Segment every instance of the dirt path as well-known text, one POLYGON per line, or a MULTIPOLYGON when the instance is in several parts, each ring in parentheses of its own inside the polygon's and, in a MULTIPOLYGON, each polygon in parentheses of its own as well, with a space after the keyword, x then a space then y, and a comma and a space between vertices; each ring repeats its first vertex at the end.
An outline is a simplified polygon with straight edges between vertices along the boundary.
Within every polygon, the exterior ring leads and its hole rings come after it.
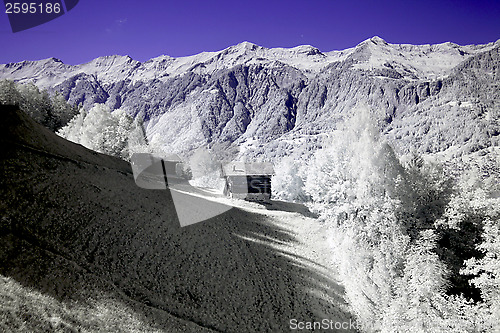
POLYGON ((306 301, 305 313, 310 313, 312 317, 294 318, 305 323, 311 321, 331 320, 339 324, 352 323, 354 319, 347 316, 348 306, 343 300, 343 289, 335 278, 336 268, 330 255, 331 249, 327 240, 326 227, 319 223, 315 216, 303 205, 278 201, 272 201, 271 205, 263 205, 233 200, 232 204, 242 209, 264 215, 275 225, 294 237, 294 242, 286 242, 274 245, 277 251, 286 254, 295 265, 299 265, 315 273, 318 279, 299 279, 295 281, 301 289, 307 291, 305 296, 306 301))

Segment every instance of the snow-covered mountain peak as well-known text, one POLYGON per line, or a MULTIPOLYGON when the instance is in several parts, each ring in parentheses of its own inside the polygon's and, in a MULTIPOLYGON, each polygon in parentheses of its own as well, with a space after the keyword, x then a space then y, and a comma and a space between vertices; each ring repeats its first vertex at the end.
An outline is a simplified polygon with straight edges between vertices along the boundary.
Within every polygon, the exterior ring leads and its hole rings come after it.
POLYGON ((144 82, 154 79, 165 80, 191 72, 203 75, 212 75, 218 71, 232 68, 239 65, 280 66, 284 64, 300 70, 307 76, 315 76, 332 63, 350 60, 353 68, 370 71, 375 75, 380 72, 393 71, 392 77, 403 77, 410 80, 419 79, 433 79, 448 75, 453 67, 475 54, 500 46, 500 41, 483 45, 471 45, 461 46, 450 42, 430 45, 390 44, 377 35, 360 43, 355 47, 339 51, 323 52, 311 45, 302 45, 291 48, 265 48, 246 41, 219 51, 205 52, 190 56, 176 58, 165 55, 154 58, 142 63, 127 56, 116 55, 99 57, 87 63, 74 66, 68 65, 55 58, 0 65, 0 77, 9 78, 20 82, 32 81, 42 88, 49 88, 82 73, 93 76, 101 83, 108 84, 119 81, 144 82))
POLYGON ((365 45, 369 45, 371 46, 375 45, 380 46, 386 46, 390 44, 385 41, 385 40, 378 36, 374 36, 370 38, 363 41, 359 44, 357 45, 360 47, 365 45))
POLYGON ((129 56, 112 55, 110 56, 103 56, 95 59, 85 64, 75 66, 74 68, 78 71, 90 75, 95 75, 98 79, 104 83, 112 83, 113 81, 126 79, 131 75, 133 71, 141 65, 140 62, 133 59, 129 56))
POLYGON ((24 61, 17 63, 9 63, 4 65, 0 65, 0 76, 4 78, 11 78, 17 81, 26 82, 32 82, 41 87, 49 87, 58 81, 58 77, 63 77, 70 70, 72 66, 64 64, 61 60, 53 57, 36 61, 24 61))
POLYGON ((377 36, 376 36, 369 38, 361 42, 353 48, 353 52, 354 51, 358 53, 363 52, 368 52, 368 53, 374 50, 388 48, 392 47, 392 44, 387 43, 385 40, 377 36))
POLYGON ((291 54, 299 54, 303 55, 310 56, 318 55, 325 56, 319 49, 313 46, 309 45, 301 45, 296 47, 288 49, 291 54))
POLYGON ((373 43, 378 45, 379 44, 387 45, 388 44, 385 40, 378 36, 375 36, 371 38, 370 37, 370 41, 373 43))
POLYGON ((236 59, 240 62, 245 61, 251 58, 261 56, 266 53, 266 48, 257 45, 249 42, 244 41, 244 42, 238 44, 227 48, 217 52, 217 56, 213 59, 221 63, 228 62, 233 63, 236 59))
POLYGON ((54 57, 52 57, 42 60, 43 61, 47 63, 55 62, 56 63, 63 63, 63 61, 59 59, 54 57))
POLYGON ((368 39, 357 45, 350 56, 354 61, 354 68, 366 70, 386 70, 388 67, 396 71, 402 76, 408 79, 434 79, 439 77, 443 77, 449 74, 451 70, 461 62, 478 53, 487 51, 496 46, 492 43, 481 45, 467 45, 463 46, 450 42, 438 44, 413 45, 411 44, 389 44, 379 37, 375 37, 368 39))
POLYGON ((176 59, 172 57, 167 55, 160 55, 160 56, 153 58, 150 59, 143 63, 143 64, 156 62, 157 63, 168 62, 173 60, 176 59))
POLYGON ((16 67, 18 68, 26 66, 38 66, 36 67, 45 66, 52 66, 60 64, 64 64, 61 60, 53 57, 50 58, 49 58, 38 60, 26 60, 21 62, 15 63, 9 63, 4 65, 7 67, 16 67))
POLYGON ((83 65, 91 64, 95 66, 101 67, 112 66, 127 64, 134 64, 132 65, 140 64, 140 62, 133 59, 129 56, 128 55, 124 56, 120 55, 112 55, 108 56, 102 56, 95 59, 83 65))
POLYGON ((229 49, 233 49, 249 51, 254 51, 258 49, 260 49, 264 48, 253 43, 246 41, 244 41, 234 46, 229 47, 229 49))

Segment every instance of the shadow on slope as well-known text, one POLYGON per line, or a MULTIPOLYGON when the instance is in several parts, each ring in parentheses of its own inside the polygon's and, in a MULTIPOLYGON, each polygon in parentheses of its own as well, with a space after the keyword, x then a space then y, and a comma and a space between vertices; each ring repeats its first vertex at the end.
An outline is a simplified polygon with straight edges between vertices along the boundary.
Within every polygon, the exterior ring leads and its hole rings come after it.
POLYGON ((348 322, 350 317, 343 309, 342 289, 309 263, 292 253, 280 249, 281 245, 294 243, 294 236, 264 216, 234 209, 203 223, 180 228, 169 191, 141 189, 135 186, 128 163, 90 151, 56 136, 33 122, 25 114, 10 107, 1 107, 0 142, 4 148, 0 154, 0 203, 1 219, 0 254, 1 296, 4 301, 0 313, 1 324, 8 329, 48 331, 58 328, 89 331, 104 330, 199 332, 208 331, 241 332, 270 331, 289 331, 289 320, 293 318, 304 321, 327 319, 348 322))
POLYGON ((308 207, 303 204, 283 201, 277 200, 271 200, 270 205, 266 205, 265 209, 273 211, 281 211, 292 212, 298 213, 305 217, 316 218, 318 217, 318 215, 310 211, 308 207))

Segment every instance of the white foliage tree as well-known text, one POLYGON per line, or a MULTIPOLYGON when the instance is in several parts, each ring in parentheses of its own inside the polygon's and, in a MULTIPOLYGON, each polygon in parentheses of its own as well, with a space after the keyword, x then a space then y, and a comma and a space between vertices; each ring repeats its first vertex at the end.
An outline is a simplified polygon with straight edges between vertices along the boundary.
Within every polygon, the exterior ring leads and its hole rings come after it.
POLYGON ((22 97, 22 100, 20 105, 21 109, 29 114, 33 119, 39 123, 46 125, 46 123, 52 125, 53 120, 51 113, 51 101, 49 96, 47 92, 45 91, 40 92, 38 88, 32 83, 26 83, 28 84, 18 85, 18 89, 22 97))
POLYGON ((18 90, 16 85, 13 81, 9 80, 0 80, 0 103, 8 105, 19 105, 22 100, 22 97, 18 90))
POLYGON ((65 127, 62 128, 56 133, 60 136, 70 141, 77 143, 81 143, 81 138, 83 134, 84 125, 84 121, 87 115, 87 111, 82 108, 79 114, 72 118, 65 127))
POLYGON ((334 134, 331 144, 327 148, 317 152, 309 166, 304 188, 314 201, 312 206, 331 227, 332 254, 337 265, 347 298, 363 327, 366 331, 439 332, 461 332, 460 327, 475 327, 465 315, 471 311, 470 304, 464 298, 446 296, 447 280, 447 269, 438 255, 437 243, 438 237, 434 231, 451 195, 451 184, 438 166, 426 162, 417 155, 409 155, 402 164, 390 146, 381 139, 376 126, 365 110, 354 115, 346 124, 343 130, 334 134))
POLYGON ((272 180, 273 184, 272 189, 273 193, 273 197, 288 201, 303 202, 308 201, 309 197, 304 190, 304 183, 306 176, 307 168, 299 161, 298 161, 293 157, 284 157, 275 168, 276 173, 272 180))
POLYGON ((20 106, 18 107, 32 117, 32 119, 54 131, 58 130, 69 122, 69 120, 77 114, 79 108, 69 104, 58 92, 51 97, 46 90, 40 90, 32 83, 22 84, 18 84, 10 80, 0 80, 0 103, 20 106))
POLYGON ((446 277, 448 273, 445 264, 441 261, 436 253, 436 246, 438 237, 433 229, 421 231, 418 239, 409 249, 405 263, 402 277, 396 281, 395 295, 383 316, 382 332, 438 332, 470 332, 474 326, 468 321, 461 307, 456 306, 452 300, 445 293, 448 281, 446 277))
POLYGON ((478 258, 472 258, 466 261, 462 273, 473 277, 471 283, 480 290, 483 302, 476 304, 476 310, 484 320, 479 323, 483 329, 495 332, 500 332, 500 195, 500 181, 496 175, 491 175, 485 179, 481 179, 475 169, 463 176, 460 185, 462 191, 460 196, 454 196, 446 215, 451 225, 456 225, 471 216, 480 217, 483 226, 482 241, 477 247, 483 257, 478 258))
POLYGON ((194 186, 203 187, 215 189, 221 191, 224 185, 224 182, 220 176, 221 166, 220 162, 216 158, 212 151, 204 147, 199 147, 190 158, 190 166, 193 179, 189 182, 194 186))
POLYGON ((394 289, 394 283, 401 271, 409 241, 404 228, 398 219, 397 213, 400 209, 400 203, 395 194, 404 176, 404 171, 391 148, 379 138, 377 129, 368 112, 362 110, 346 123, 344 130, 334 133, 330 147, 316 153, 309 167, 305 187, 306 192, 310 195, 314 203, 313 208, 319 212, 324 220, 334 225, 331 235, 332 252, 339 269, 340 277, 346 289, 346 296, 364 327, 370 330, 379 330, 383 309, 389 306, 394 289))
POLYGON ((132 117, 128 115, 125 111, 119 109, 111 112, 110 108, 103 104, 95 104, 88 112, 84 110, 70 121, 68 125, 61 129, 57 134, 73 142, 79 143, 88 148, 96 151, 128 160, 131 154, 131 146, 138 150, 142 147, 147 148, 145 139, 139 127, 141 124, 133 121, 132 117), (128 144, 130 140, 133 144, 128 144), (133 143, 130 138, 134 139, 133 143))
POLYGON ((476 276, 471 282, 480 289, 484 303, 476 305, 480 314, 484 321, 482 322, 483 328, 496 332, 500 332, 500 223, 498 219, 495 221, 489 219, 485 221, 483 239, 483 243, 479 245, 479 249, 484 253, 484 257, 480 259, 473 258, 468 260, 463 271, 464 274, 471 274, 476 276))
POLYGON ((151 153, 152 150, 146 139, 146 135, 141 118, 137 116, 133 121, 131 125, 130 132, 128 136, 128 151, 130 155, 136 152, 139 153, 151 153))

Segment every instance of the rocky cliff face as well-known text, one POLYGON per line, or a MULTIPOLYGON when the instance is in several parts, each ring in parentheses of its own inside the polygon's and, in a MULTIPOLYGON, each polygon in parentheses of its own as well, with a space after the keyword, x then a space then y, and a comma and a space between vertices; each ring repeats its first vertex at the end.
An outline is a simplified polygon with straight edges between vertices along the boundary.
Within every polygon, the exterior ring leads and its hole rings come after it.
POLYGON ((148 139, 169 150, 183 153, 203 144, 221 147, 230 154, 269 158, 285 154, 299 144, 315 144, 317 136, 337 128, 339 122, 360 106, 369 108, 379 122, 381 128, 396 148, 403 152, 413 149, 423 152, 439 152, 455 146, 470 152, 498 144, 500 104, 499 84, 500 72, 499 42, 482 45, 461 46, 451 43, 435 45, 392 45, 377 36, 349 49, 341 51, 323 52, 311 46, 301 46, 289 49, 268 49, 245 42, 218 52, 205 52, 194 56, 179 58, 163 56, 141 63, 122 56, 101 57, 86 64, 74 66, 66 65, 56 59, 0 65, 0 78, 35 82, 38 86, 61 92, 70 102, 81 103, 87 107, 95 103, 105 103, 114 109, 122 108, 136 117, 142 117, 146 122, 148 139))

